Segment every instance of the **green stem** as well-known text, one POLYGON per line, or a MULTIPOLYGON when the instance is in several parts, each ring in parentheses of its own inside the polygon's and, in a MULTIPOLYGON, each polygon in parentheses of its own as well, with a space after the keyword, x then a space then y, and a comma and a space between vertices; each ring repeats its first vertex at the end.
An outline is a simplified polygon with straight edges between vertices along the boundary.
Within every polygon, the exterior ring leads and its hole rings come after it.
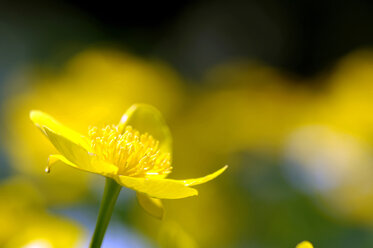
POLYGON ((90 248, 100 248, 107 228, 112 214, 113 209, 115 205, 117 198, 122 187, 118 184, 114 180, 110 178, 106 178, 106 182, 103 196, 96 225, 94 233, 91 241, 90 248))

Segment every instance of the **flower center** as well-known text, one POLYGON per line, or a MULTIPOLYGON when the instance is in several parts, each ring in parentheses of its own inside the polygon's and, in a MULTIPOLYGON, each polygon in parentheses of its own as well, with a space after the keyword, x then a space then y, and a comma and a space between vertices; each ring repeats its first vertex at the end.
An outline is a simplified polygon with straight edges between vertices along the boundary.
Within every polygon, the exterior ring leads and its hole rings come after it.
POLYGON ((91 145, 95 153, 100 159, 118 166, 118 174, 121 175, 137 177, 144 177, 154 175, 166 175, 170 173, 172 169, 171 164, 171 158, 170 154, 161 152, 159 148, 159 141, 155 140, 152 136, 147 133, 143 134, 130 126, 126 126, 124 133, 119 132, 117 126, 113 125, 108 125, 102 129, 95 127, 90 128, 88 134, 91 140, 91 145))

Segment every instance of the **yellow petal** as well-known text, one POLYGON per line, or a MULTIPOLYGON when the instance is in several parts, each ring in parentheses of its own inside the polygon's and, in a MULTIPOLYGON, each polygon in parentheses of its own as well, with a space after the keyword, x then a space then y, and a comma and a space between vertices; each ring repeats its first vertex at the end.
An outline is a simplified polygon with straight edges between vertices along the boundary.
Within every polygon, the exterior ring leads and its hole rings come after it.
POLYGON ((77 132, 63 125, 47 114, 40 111, 31 111, 30 114, 30 118, 36 126, 40 128, 45 135, 45 128, 47 128, 60 136, 62 136, 66 139, 76 144, 81 146, 85 149, 89 151, 90 151, 90 144, 87 138, 86 138, 77 132))
POLYGON ((152 198, 143 193, 137 192, 137 198, 139 203, 145 211, 149 213, 151 215, 159 219, 162 219, 164 215, 164 209, 161 200, 154 198, 152 198))
POLYGON ((48 164, 46 169, 44 170, 48 173, 49 173, 52 166, 53 165, 60 162, 60 163, 71 166, 75 168, 79 168, 78 166, 71 162, 62 155, 58 154, 51 154, 53 155, 49 155, 48 160, 48 164))
POLYGON ((313 245, 308 241, 304 241, 300 243, 295 247, 298 248, 313 248, 313 245))
POLYGON ((58 154, 54 154, 49 156, 48 161, 48 166, 45 171, 49 173, 50 169, 51 166, 56 164, 56 163, 60 162, 62 163, 83 171, 94 173, 106 176, 111 176, 117 172, 117 167, 111 164, 101 161, 99 161, 94 158, 92 158, 90 163, 86 164, 79 165, 75 164, 62 155, 58 154))
POLYGON ((122 117, 118 126, 119 130, 123 130, 126 125, 130 125, 134 128, 138 130, 142 133, 148 133, 160 142, 160 148, 163 152, 167 152, 172 154, 172 137, 169 129, 161 113, 154 107, 150 105, 144 104, 135 104, 130 107, 122 117))
MULTIPOLYGON (((45 113, 38 111, 31 111, 30 116, 31 120, 37 125, 61 154, 65 157, 65 161, 60 159, 64 163, 79 169, 99 174, 106 176, 110 176, 117 173, 118 168, 111 164, 98 160, 94 154, 90 152, 91 148, 87 139, 78 133, 64 126, 45 113)), ((52 162, 56 158, 52 157, 52 162)))
POLYGON ((43 129, 45 134, 58 151, 65 157, 74 164, 78 165, 82 167, 87 166, 90 164, 92 155, 90 155, 88 151, 81 146, 73 142, 65 137, 54 132, 45 126, 43 129))
POLYGON ((217 171, 204 177, 196 178, 195 179, 179 180, 177 181, 181 181, 187 186, 192 186, 202 184, 207 182, 215 178, 224 172, 228 167, 227 165, 217 171))
POLYGON ((176 180, 165 179, 147 178, 139 178, 124 176, 118 176, 116 179, 118 183, 125 187, 132 189, 139 192, 144 193, 151 197, 162 199, 176 199, 188 197, 198 195, 198 191, 192 188, 185 186, 183 183, 176 180))

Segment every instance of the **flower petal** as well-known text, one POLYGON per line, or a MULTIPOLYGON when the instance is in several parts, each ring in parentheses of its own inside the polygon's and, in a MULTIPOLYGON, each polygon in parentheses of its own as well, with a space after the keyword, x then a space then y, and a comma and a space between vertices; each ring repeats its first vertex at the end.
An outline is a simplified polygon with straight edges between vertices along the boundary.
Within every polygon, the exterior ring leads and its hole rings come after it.
POLYGON ((43 130, 45 134, 58 151, 65 157, 70 161, 76 165, 85 166, 89 165, 91 160, 91 156, 88 151, 81 146, 73 142, 64 136, 58 134, 46 127, 44 127, 43 130))
POLYGON ((139 203, 145 211, 149 213, 151 215, 159 219, 162 219, 164 215, 164 210, 163 205, 160 199, 158 199, 150 197, 143 193, 137 192, 137 198, 139 203))
POLYGON ((48 161, 48 166, 45 171, 49 173, 50 169, 51 166, 56 164, 56 163, 60 162, 66 165, 68 165, 77 169, 84 171, 98 174, 111 177, 114 173, 115 174, 118 169, 117 167, 111 164, 101 161, 99 161, 94 158, 91 159, 91 163, 81 165, 75 164, 62 155, 58 154, 54 154, 49 156, 48 161))
POLYGON ((167 179, 145 178, 139 178, 124 176, 118 176, 116 179, 118 183, 125 187, 129 188, 134 190, 148 195, 148 196, 160 199, 178 199, 198 195, 198 190, 185 186, 183 183, 176 180, 167 179))
MULTIPOLYGON (((90 152, 91 150, 88 139, 76 132, 66 127, 58 122, 50 116, 40 111, 31 111, 30 116, 31 120, 35 123, 47 137, 59 152, 61 153, 65 160, 59 158, 59 160, 69 165, 82 170, 87 171, 106 176, 110 176, 117 173, 118 168, 113 165, 97 159, 95 155, 90 152)), ((52 160, 56 158, 52 156, 52 160)))
POLYGON ((228 167, 227 165, 217 171, 213 173, 203 177, 193 179, 181 180, 177 180, 184 183, 184 185, 188 186, 192 186, 202 184, 207 182, 215 178, 224 172, 228 167))
POLYGON ((62 136, 66 139, 76 144, 81 146, 88 151, 90 151, 90 144, 87 138, 86 138, 77 132, 63 125, 47 114, 40 111, 35 111, 35 110, 30 112, 30 118, 36 126, 40 128, 43 133, 46 134, 45 132, 45 128, 47 128, 60 136, 62 136))
POLYGON ((48 173, 50 172, 51 167, 57 163, 62 163, 66 165, 68 165, 75 168, 79 168, 78 166, 71 162, 62 155, 58 154, 51 154, 53 155, 49 155, 48 159, 48 163, 47 167, 45 171, 48 173))
POLYGON ((313 245, 308 241, 304 241, 300 243, 295 247, 298 248, 313 248, 313 245))
POLYGON ((130 107, 122 117, 118 126, 119 130, 123 130, 126 125, 130 125, 134 128, 138 130, 142 133, 148 133, 160 142, 160 148, 163 152, 167 152, 172 154, 172 137, 169 129, 161 113, 154 107, 150 105, 144 104, 135 104, 130 107))
POLYGON ((76 168, 87 171, 106 176, 111 176, 117 173, 118 167, 108 163, 101 161, 96 158, 95 154, 90 153, 81 146, 74 143, 69 140, 63 136, 57 134, 52 131, 48 128, 44 126, 44 132, 51 142, 55 147, 71 164, 67 163, 69 165, 73 164, 76 165, 76 168))

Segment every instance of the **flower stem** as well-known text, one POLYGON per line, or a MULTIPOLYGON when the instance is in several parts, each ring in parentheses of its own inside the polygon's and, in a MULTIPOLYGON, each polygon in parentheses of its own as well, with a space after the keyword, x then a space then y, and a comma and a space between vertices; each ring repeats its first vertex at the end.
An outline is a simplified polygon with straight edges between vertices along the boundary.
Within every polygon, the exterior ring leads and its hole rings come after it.
POLYGON ((118 184, 114 180, 110 178, 106 178, 106 182, 103 196, 95 229, 93 236, 91 241, 90 248, 100 248, 107 228, 112 214, 113 209, 115 205, 117 198, 122 187, 118 184))

